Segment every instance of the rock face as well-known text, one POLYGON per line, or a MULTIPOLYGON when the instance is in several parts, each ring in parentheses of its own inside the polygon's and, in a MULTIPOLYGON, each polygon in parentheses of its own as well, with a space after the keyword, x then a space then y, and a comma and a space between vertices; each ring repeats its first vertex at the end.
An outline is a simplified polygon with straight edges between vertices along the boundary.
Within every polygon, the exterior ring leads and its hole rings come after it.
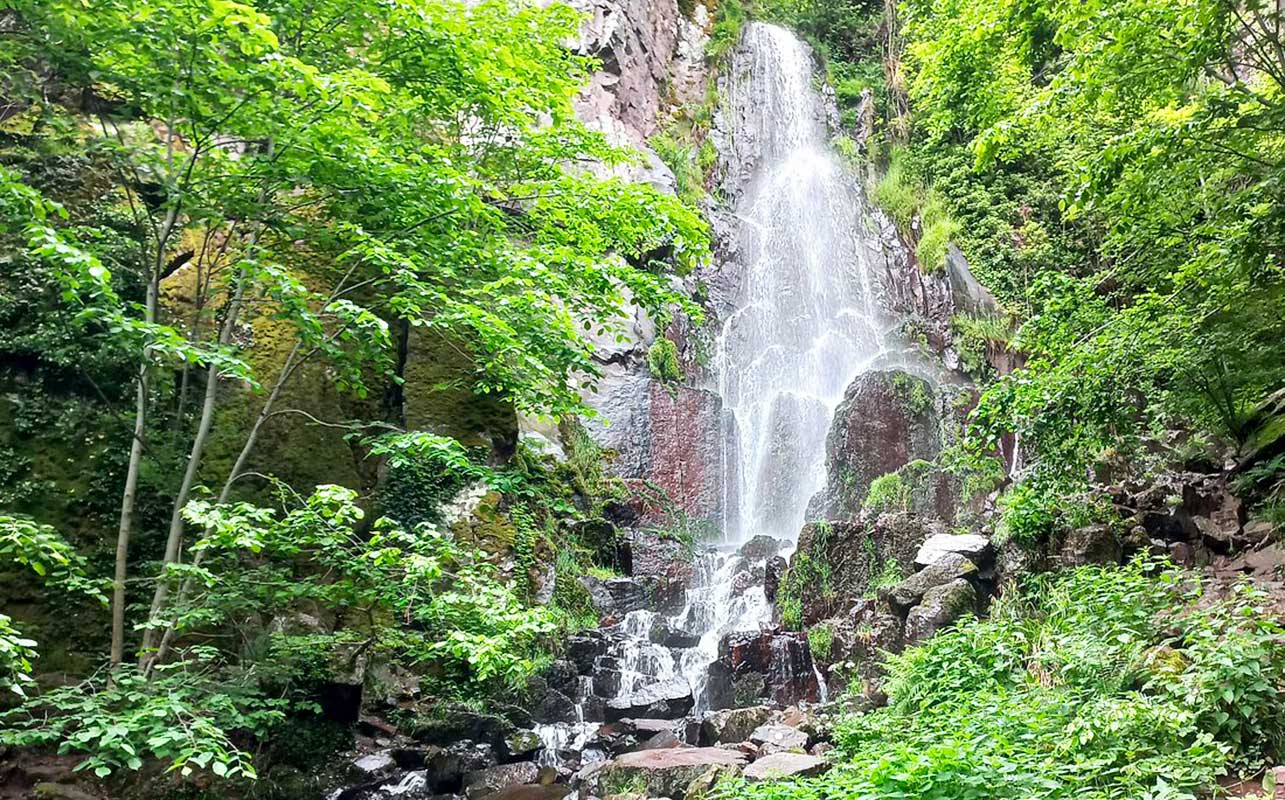
MULTIPOLYGON (((858 516, 874 479, 901 470, 914 462, 935 460, 942 447, 940 400, 930 382, 899 370, 865 372, 853 381, 836 411, 826 442, 827 487, 810 505, 808 518, 847 522, 858 516)), ((929 512, 948 522, 953 519, 959 496, 953 481, 930 469, 922 474, 907 474, 902 481, 908 484, 915 511, 929 512)))
POLYGON ((725 635, 719 644, 719 657, 708 669, 707 695, 711 708, 737 708, 759 704, 765 701, 785 705, 805 700, 814 702, 819 699, 819 686, 806 638, 801 633, 770 631, 766 632, 736 632, 725 635))
POLYGON ((880 581, 894 580, 914 572, 916 555, 922 543, 935 534, 945 532, 942 523, 907 512, 885 514, 863 513, 855 521, 808 523, 800 533, 797 549, 783 582, 796 587, 801 605, 801 624, 810 625, 821 620, 846 613, 880 581), (816 567, 822 564, 826 567, 824 572, 816 567))

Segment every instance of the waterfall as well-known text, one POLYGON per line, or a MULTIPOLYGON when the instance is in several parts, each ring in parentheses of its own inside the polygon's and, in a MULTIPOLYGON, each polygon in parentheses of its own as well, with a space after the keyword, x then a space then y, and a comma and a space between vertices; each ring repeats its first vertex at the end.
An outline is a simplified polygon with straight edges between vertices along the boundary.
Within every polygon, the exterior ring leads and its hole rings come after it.
POLYGON ((878 308, 873 287, 883 260, 881 241, 856 175, 829 144, 828 103, 817 85, 810 50, 790 32, 774 25, 750 24, 735 58, 721 116, 731 152, 723 155, 744 173, 744 190, 734 207, 738 241, 739 294, 718 338, 717 358, 720 392, 731 419, 723 454, 725 482, 725 538, 736 543, 759 533, 794 541, 803 523, 809 499, 825 484, 825 440, 835 410, 852 379, 888 353, 888 319, 878 308))
MULTIPOLYGON (((613 699, 624 700, 679 680, 690 687, 697 716, 710 709, 706 678, 725 635, 770 625, 772 612, 762 583, 767 555, 742 555, 737 548, 759 534, 793 543, 803 525, 809 500, 825 483, 825 442, 834 412, 851 380, 878 361, 902 358, 889 344, 890 319, 879 310, 874 288, 884 259, 883 241, 861 188, 860 176, 834 152, 829 137, 830 106, 816 82, 813 60, 807 46, 781 27, 753 22, 735 51, 716 122, 725 193, 733 202, 733 258, 719 268, 737 284, 717 342, 716 363, 720 391, 729 420, 724 445, 724 542, 696 554, 684 608, 663 620, 671 628, 699 637, 694 646, 672 650, 648 638, 659 613, 632 610, 615 626, 609 654, 620 680, 613 699)), ((580 750, 596 726, 581 721, 537 727, 549 754, 565 748, 580 750)), ((781 638, 772 640, 776 670, 800 669, 781 638)), ((825 680, 815 673, 823 698, 825 680)))

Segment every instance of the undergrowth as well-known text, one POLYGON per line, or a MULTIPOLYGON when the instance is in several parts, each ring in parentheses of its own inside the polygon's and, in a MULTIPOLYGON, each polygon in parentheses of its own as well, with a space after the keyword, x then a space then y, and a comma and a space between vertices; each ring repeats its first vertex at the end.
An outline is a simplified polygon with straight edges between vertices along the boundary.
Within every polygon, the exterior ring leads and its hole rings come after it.
POLYGON ((887 800, 907 798, 1040 800, 1130 798, 1149 800, 1206 797, 1226 771, 1251 772, 1281 757, 1285 724, 1279 709, 1285 663, 1285 631, 1261 608, 1263 596, 1243 584, 1223 600, 1205 596, 1192 578, 1139 560, 1126 568, 1091 567, 1033 578, 998 601, 989 620, 970 620, 889 661, 888 707, 840 721, 835 731, 838 767, 818 779, 749 785, 733 781, 721 787, 722 796, 768 800, 887 800))

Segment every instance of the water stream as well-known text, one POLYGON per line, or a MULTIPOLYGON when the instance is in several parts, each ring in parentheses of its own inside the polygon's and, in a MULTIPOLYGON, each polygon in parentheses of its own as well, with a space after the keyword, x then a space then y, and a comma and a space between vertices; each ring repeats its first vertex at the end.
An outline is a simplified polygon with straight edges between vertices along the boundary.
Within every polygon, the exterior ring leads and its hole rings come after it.
MULTIPOLYGON (((617 662, 621 680, 617 699, 679 680, 692 689, 696 715, 708 710, 707 674, 725 634, 770 625, 772 611, 763 588, 764 558, 741 558, 737 548, 758 534, 793 543, 803 523, 808 502, 825 482, 825 440, 834 412, 852 378, 890 354, 887 333, 893 323, 879 310, 874 290, 883 249, 858 177, 831 147, 827 101, 816 85, 813 59, 806 46, 784 28, 751 23, 735 56, 723 109, 726 131, 738 159, 753 159, 754 166, 734 207, 740 258, 724 266, 739 277, 739 296, 718 337, 717 362, 720 391, 732 425, 722 454, 726 488, 724 542, 697 554, 684 608, 665 620, 669 628, 699 637, 693 646, 672 650, 648 638, 658 615, 650 611, 631 611, 620 624, 609 655, 617 662)), ((595 724, 583 722, 539 728, 548 748, 574 748, 590 738, 595 724)))

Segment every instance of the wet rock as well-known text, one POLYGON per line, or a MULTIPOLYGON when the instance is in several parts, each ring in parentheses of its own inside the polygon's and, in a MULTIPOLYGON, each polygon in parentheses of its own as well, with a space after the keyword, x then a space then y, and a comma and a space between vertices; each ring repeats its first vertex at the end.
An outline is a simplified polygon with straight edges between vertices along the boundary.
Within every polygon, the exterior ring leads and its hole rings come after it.
POLYGON ((785 542, 767 535, 760 534, 753 537, 740 547, 738 553, 742 558, 753 561, 762 561, 776 555, 786 546, 785 542))
POLYGON ((578 676, 578 670, 575 664, 567 659, 559 659, 552 662, 544 672, 543 677, 548 687, 562 692, 570 696, 575 693, 578 676))
POLYGON ((744 778, 751 783, 763 781, 810 777, 821 774, 827 767, 825 760, 816 756, 800 753, 778 752, 757 759, 743 771, 744 778))
POLYGON ((906 621, 906 639, 911 642, 921 642, 943 629, 967 613, 975 612, 978 600, 974 587, 967 580, 958 579, 947 584, 930 589, 924 596, 922 603, 909 610, 906 621))
POLYGON ((709 668, 706 689, 712 709, 751 706, 767 701, 785 705, 803 700, 816 701, 819 694, 819 687, 806 639, 802 633, 772 631, 764 632, 745 631, 727 634, 720 642, 719 657, 709 668))
POLYGON ((535 784, 539 777, 539 768, 534 762, 517 762, 512 764, 500 765, 469 773, 465 780, 465 792, 469 800, 473 800, 515 785, 535 784))
POLYGON ((672 627, 663 643, 667 647, 673 649, 683 649, 697 646, 700 642, 702 635, 698 633, 686 630, 680 627, 672 627))
POLYGON ((915 565, 920 568, 933 565, 952 552, 966 557, 980 568, 985 568, 994 563, 994 550, 989 538, 976 534, 955 534, 939 533, 928 537, 920 547, 914 558, 915 565))
POLYGON ((700 744, 709 745, 747 741, 755 730, 766 723, 773 713, 769 706, 758 705, 741 708, 732 708, 709 713, 701 723, 700 744))
POLYGON ((609 646, 606 637, 599 633, 595 632, 590 634, 571 636, 566 640, 566 656, 573 663, 580 674, 589 674, 594 667, 596 658, 606 654, 609 646))
POLYGON ((777 555, 768 559, 765 565, 764 584, 764 590, 767 601, 774 604, 781 580, 789 564, 784 557, 777 555))
POLYGON ((533 711, 534 720, 542 723, 563 723, 574 722, 577 718, 575 702, 568 696, 562 692, 555 689, 549 689, 533 711))
POLYGON ((513 732, 504 738, 502 750, 504 757, 508 760, 519 760, 532 755, 543 746, 541 739, 534 731, 526 730, 513 732))
POLYGON ((1078 566, 1092 564, 1119 564, 1123 557, 1123 547, 1119 536, 1111 526, 1104 524, 1094 524, 1078 528, 1070 532, 1065 539, 1061 552, 1061 561, 1066 566, 1078 566))
POLYGON ((914 606, 920 603, 929 590, 959 579, 974 579, 979 571, 973 562, 958 552, 946 552, 931 565, 916 573, 888 591, 888 601, 893 610, 904 615, 914 606))
POLYGON ((639 581, 626 577, 617 577, 604 580, 590 576, 581 576, 579 579, 589 592, 596 610, 601 617, 621 617, 630 612, 647 608, 650 602, 646 591, 639 581))
POLYGON ((662 617, 658 617, 653 621, 648 633, 648 640, 655 644, 664 644, 671 632, 671 628, 667 620, 662 617))
POLYGON ((724 774, 735 774, 745 765, 747 758, 741 753, 719 748, 680 748, 639 751, 622 755, 593 772, 582 781, 581 793, 602 797, 614 793, 622 788, 645 787, 647 797, 683 797, 688 786, 695 780, 704 776, 712 769, 724 774))
POLYGON ((802 731, 790 726, 779 724, 766 724, 754 730, 749 737, 749 741, 760 746, 760 753, 765 754, 788 751, 801 751, 805 749, 808 743, 809 736, 802 731))
POLYGON ((493 748, 488 744, 464 740, 441 748, 435 748, 426 755, 425 776, 428 787, 437 793, 451 793, 459 791, 467 774, 477 772, 496 765, 497 761, 493 748))
POLYGON ((606 703, 606 717, 608 721, 642 717, 651 718, 677 719, 686 715, 695 704, 690 687, 685 680, 677 678, 645 686, 623 697, 615 697, 606 703))
POLYGON ((349 771, 351 779, 356 782, 366 782, 385 779, 397 770, 398 766, 392 754, 386 750, 362 756, 353 761, 349 771))

